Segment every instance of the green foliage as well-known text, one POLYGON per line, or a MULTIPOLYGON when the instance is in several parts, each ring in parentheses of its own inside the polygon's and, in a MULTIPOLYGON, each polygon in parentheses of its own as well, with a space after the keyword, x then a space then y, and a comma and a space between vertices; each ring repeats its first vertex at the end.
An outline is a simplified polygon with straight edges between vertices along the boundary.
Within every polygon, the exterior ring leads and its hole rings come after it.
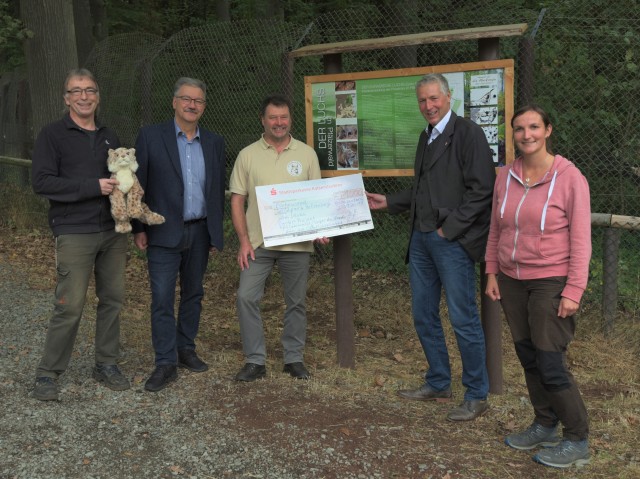
POLYGON ((24 27, 21 21, 13 16, 8 3, 6 0, 0 0, 0 75, 6 72, 12 71, 17 67, 25 63, 24 53, 22 47, 23 40, 33 37, 33 33, 24 27))

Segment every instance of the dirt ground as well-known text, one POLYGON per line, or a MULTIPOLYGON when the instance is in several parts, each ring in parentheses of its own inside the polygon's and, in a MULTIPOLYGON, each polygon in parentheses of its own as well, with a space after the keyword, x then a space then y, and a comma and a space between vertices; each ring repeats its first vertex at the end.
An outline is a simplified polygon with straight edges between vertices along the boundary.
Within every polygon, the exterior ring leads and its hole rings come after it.
MULTIPOLYGON (((143 384, 153 365, 149 326, 149 292, 144 258, 132 249, 128 267, 128 295, 122 318, 123 370, 130 374, 133 390, 112 397, 110 391, 88 394, 83 389, 99 387, 75 377, 83 368, 70 368, 68 384, 56 411, 88 402, 96 409, 102 400, 110 408, 118 407, 118 398, 136 397, 127 410, 118 410, 111 415, 126 423, 127 414, 137 417, 133 403, 160 409, 160 415, 180 409, 184 421, 193 422, 205 451, 226 462, 224 468, 179 458, 167 465, 154 456, 179 439, 162 430, 166 438, 147 451, 144 460, 122 453, 112 460, 113 471, 133 471, 126 477, 235 477, 388 478, 640 478, 638 446, 640 418, 640 391, 636 351, 622 342, 610 343, 595 331, 578 336, 570 351, 570 365, 581 386, 591 417, 592 465, 561 471, 534 464, 530 453, 514 451, 502 444, 504 435, 528 425, 532 419, 523 379, 506 331, 503 338, 504 392, 490 397, 490 412, 472 423, 452 423, 445 420, 447 411, 463 398, 456 344, 448 337, 454 380, 454 401, 450 403, 419 403, 402 400, 395 395, 398 388, 419 386, 426 364, 412 327, 408 293, 376 303, 366 299, 383 288, 407 289, 406 279, 365 272, 354 272, 356 368, 351 370, 336 366, 335 327, 331 267, 317 264, 309 289, 309 329, 305 361, 314 377, 309 381, 296 381, 283 374, 279 338, 282 309, 278 278, 271 280, 262 307, 268 343, 267 379, 248 384, 233 382, 233 375, 243 365, 242 352, 234 305, 237 280, 231 251, 213 261, 206 277, 204 309, 197 350, 211 367, 205 374, 182 373, 178 381, 157 396, 143 391, 143 384), (237 446, 225 447, 217 436, 206 431, 225 431, 237 446), (258 467, 263 459, 272 466, 258 467)), ((2 281, 13 281, 38 298, 54 291, 53 242, 47 232, 19 233, 4 228, 0 232, 0 264, 4 266, 2 281)), ((0 343, 0 358, 7 364, 23 361, 32 368, 38 359, 48 314, 42 311, 36 319, 39 333, 31 337, 3 339, 0 343)), ((32 378, 28 370, 12 380, 0 376, 3 402, 25 403, 28 411, 39 411, 43 404, 28 397, 32 378)), ((19 444, 0 439, 0 449, 19 448, 0 461, 0 478, 28 477, 19 471, 32 471, 31 477, 57 477, 16 465, 19 457, 24 461, 25 437, 19 444)), ((90 365, 95 300, 91 291, 73 362, 90 365)), ((60 466, 58 477, 84 477, 81 466, 60 466)), ((108 471, 93 470, 90 477, 110 477, 108 471)))

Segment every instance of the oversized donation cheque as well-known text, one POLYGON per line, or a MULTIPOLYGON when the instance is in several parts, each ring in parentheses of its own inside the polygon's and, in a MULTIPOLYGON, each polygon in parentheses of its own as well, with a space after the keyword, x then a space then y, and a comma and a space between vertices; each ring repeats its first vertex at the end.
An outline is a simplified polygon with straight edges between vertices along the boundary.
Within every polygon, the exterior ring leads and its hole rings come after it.
POLYGON ((373 229, 373 224, 365 193, 361 173, 330 178, 261 186, 256 187, 257 201, 265 247, 269 247, 311 240, 321 237, 329 237, 373 229))

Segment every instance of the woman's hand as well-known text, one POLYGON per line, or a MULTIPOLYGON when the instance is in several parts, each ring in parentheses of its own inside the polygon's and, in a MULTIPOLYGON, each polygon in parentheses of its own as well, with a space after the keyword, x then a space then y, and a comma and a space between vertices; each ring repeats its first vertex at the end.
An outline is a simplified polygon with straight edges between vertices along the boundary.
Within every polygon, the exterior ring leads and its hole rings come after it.
POLYGON ((487 284, 485 293, 492 301, 500 300, 501 298, 496 274, 489 273, 487 276, 487 284))
POLYGON ((562 318, 573 316, 577 311, 579 307, 579 303, 577 303, 565 297, 562 297, 561 300, 558 311, 558 316, 562 318))

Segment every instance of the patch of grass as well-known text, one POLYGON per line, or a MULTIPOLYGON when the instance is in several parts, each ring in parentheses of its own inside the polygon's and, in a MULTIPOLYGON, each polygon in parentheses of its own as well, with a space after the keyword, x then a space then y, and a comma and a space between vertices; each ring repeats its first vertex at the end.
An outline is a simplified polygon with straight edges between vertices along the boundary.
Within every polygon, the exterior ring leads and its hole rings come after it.
POLYGON ((11 183, 1 183, 0 192, 0 226, 11 228, 22 232, 47 227, 47 217, 48 205, 47 201, 33 194, 28 188, 20 187, 11 183))

